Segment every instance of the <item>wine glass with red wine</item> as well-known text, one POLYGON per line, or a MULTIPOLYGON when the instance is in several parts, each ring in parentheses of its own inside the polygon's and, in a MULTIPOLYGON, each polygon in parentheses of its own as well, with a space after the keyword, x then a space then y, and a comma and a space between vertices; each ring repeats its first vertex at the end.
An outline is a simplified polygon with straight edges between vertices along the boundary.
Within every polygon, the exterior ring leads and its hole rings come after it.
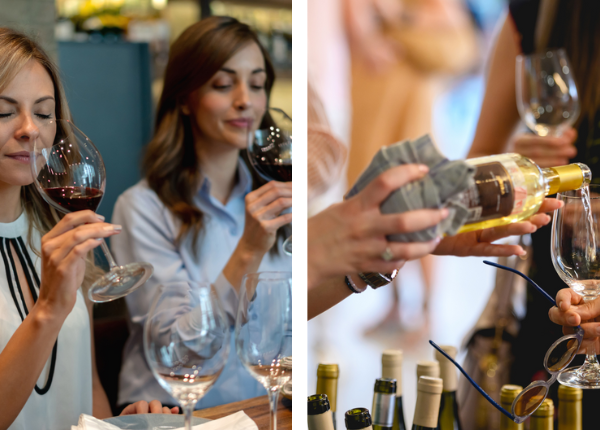
MULTIPOLYGON (((39 136, 35 139, 33 151, 30 158, 33 177, 38 190, 45 201, 60 212, 67 213, 88 209, 96 211, 102 199, 106 183, 106 172, 103 160, 99 152, 90 139, 68 120, 51 119, 41 126, 39 136)), ((102 240, 101 247, 110 266, 110 271, 96 281, 88 291, 89 299, 95 302, 107 302, 125 296, 143 284, 153 274, 153 266, 148 263, 132 263, 122 266, 117 265, 104 240, 102 240)))
MULTIPOLYGON (((275 180, 275 181, 286 182, 292 181, 292 118, 281 109, 272 107, 268 109, 267 117, 265 122, 270 123, 269 128, 258 130, 250 134, 248 149, 248 154, 251 164, 259 175, 268 181, 275 180)), ((283 248, 288 255, 292 255, 292 237, 290 236, 284 241, 283 248)))

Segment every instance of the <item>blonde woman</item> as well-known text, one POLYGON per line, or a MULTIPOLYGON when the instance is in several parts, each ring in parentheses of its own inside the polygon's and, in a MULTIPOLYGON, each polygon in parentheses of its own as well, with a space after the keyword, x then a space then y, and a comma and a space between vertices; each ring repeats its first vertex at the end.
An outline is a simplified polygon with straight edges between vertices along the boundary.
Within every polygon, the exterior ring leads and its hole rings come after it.
MULTIPOLYGON (((102 217, 90 211, 72 213, 61 218, 45 203, 34 187, 29 165, 29 154, 44 122, 51 118, 70 119, 70 115, 56 68, 44 52, 26 36, 5 28, 0 28, 0 379, 0 429, 64 429, 76 424, 80 413, 86 413, 103 419, 112 415, 95 366, 92 333, 92 312, 81 291, 93 277, 94 267, 87 258, 89 252, 101 243, 97 239, 119 234, 119 226, 104 223, 102 217)), ((125 413, 148 412, 148 403, 140 402, 127 408, 125 413)), ((150 408, 154 412, 172 413, 155 400, 150 408)))

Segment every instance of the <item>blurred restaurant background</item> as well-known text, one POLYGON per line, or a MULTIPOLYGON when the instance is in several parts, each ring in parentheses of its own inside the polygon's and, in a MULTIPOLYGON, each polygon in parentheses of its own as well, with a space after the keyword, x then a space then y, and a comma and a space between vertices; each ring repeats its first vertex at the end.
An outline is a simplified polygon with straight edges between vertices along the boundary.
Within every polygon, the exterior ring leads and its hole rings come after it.
MULTIPOLYGON (((110 220, 117 197, 140 180, 140 164, 142 151, 152 135, 155 108, 161 93, 164 73, 168 58, 170 44, 190 25, 209 15, 228 15, 252 26, 269 52, 276 68, 276 79, 270 103, 292 114, 292 0, 65 0, 0 0, 0 26, 11 27, 33 37, 57 61, 74 121, 99 149, 105 161, 107 172, 106 192, 98 212, 110 220)), ((115 406, 122 348, 128 336, 124 298, 113 302, 95 305, 95 337, 98 371, 112 407, 115 406)))
MULTIPOLYGON (((396 143, 381 137, 384 128, 395 127, 394 134, 404 130, 403 138, 413 139, 430 131, 441 152, 451 159, 464 159, 471 145, 485 88, 485 70, 493 42, 507 13, 508 0, 445 0, 450 9, 444 19, 453 16, 455 21, 446 32, 442 20, 433 23, 435 11, 424 13, 437 28, 424 33, 402 33, 403 22, 397 23, 392 39, 398 42, 400 52, 393 61, 378 52, 384 41, 370 34, 360 36, 367 46, 355 42, 360 38, 352 34, 352 27, 357 28, 356 23, 348 22, 347 6, 353 2, 342 0, 323 1, 309 0, 308 21, 309 80, 316 89, 327 113, 333 132, 349 149, 347 175, 331 186, 329 192, 309 203, 309 211, 314 214, 334 201, 340 201, 345 190, 349 189, 380 146, 396 143), (427 66, 410 58, 410 47, 429 52, 433 59, 427 66), (368 147, 377 138, 379 143, 376 148, 368 147)), ((344 412, 352 408, 372 408, 374 380, 381 377, 381 352, 387 349, 403 349, 402 386, 405 422, 409 427, 413 421, 417 390, 416 361, 434 359, 434 349, 427 343, 430 339, 441 345, 453 345, 459 348, 458 362, 464 362, 465 342, 484 310, 494 286, 495 270, 481 263, 484 258, 467 258, 428 256, 425 260, 407 262, 393 284, 376 290, 370 289, 359 295, 353 295, 308 323, 308 396, 316 393, 318 363, 337 363, 339 367, 337 398, 337 429, 343 427, 344 412)), ((408 0, 389 1, 409 10, 419 2, 408 0)), ((422 1, 421 5, 441 2, 422 1)))

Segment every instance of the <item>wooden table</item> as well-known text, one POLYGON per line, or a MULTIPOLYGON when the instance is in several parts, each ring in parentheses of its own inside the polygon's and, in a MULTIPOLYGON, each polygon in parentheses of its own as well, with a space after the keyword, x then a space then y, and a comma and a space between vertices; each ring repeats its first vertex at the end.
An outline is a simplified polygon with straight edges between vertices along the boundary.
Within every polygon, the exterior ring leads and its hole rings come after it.
MULTIPOLYGON (((270 411, 267 395, 211 408, 199 410, 194 412, 193 416, 214 420, 237 412, 243 410, 257 425, 259 429, 269 429, 269 423, 270 411)), ((282 397, 280 393, 277 414, 277 430, 292 430, 292 410, 282 404, 282 397)))

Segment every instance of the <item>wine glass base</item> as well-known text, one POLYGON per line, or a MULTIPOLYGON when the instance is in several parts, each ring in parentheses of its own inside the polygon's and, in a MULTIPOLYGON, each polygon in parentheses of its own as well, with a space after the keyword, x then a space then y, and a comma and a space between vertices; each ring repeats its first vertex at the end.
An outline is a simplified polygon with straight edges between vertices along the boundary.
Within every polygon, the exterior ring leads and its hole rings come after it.
POLYGON ((153 266, 148 263, 140 263, 138 262, 116 267, 96 281, 90 288, 87 295, 92 302, 101 303, 112 301, 125 296, 141 286, 149 279, 153 272, 153 266))
POLYGON ((596 366, 590 366, 582 372, 580 367, 573 367, 566 370, 559 375, 558 380, 560 384, 576 388, 585 389, 600 389, 600 367, 596 366))

